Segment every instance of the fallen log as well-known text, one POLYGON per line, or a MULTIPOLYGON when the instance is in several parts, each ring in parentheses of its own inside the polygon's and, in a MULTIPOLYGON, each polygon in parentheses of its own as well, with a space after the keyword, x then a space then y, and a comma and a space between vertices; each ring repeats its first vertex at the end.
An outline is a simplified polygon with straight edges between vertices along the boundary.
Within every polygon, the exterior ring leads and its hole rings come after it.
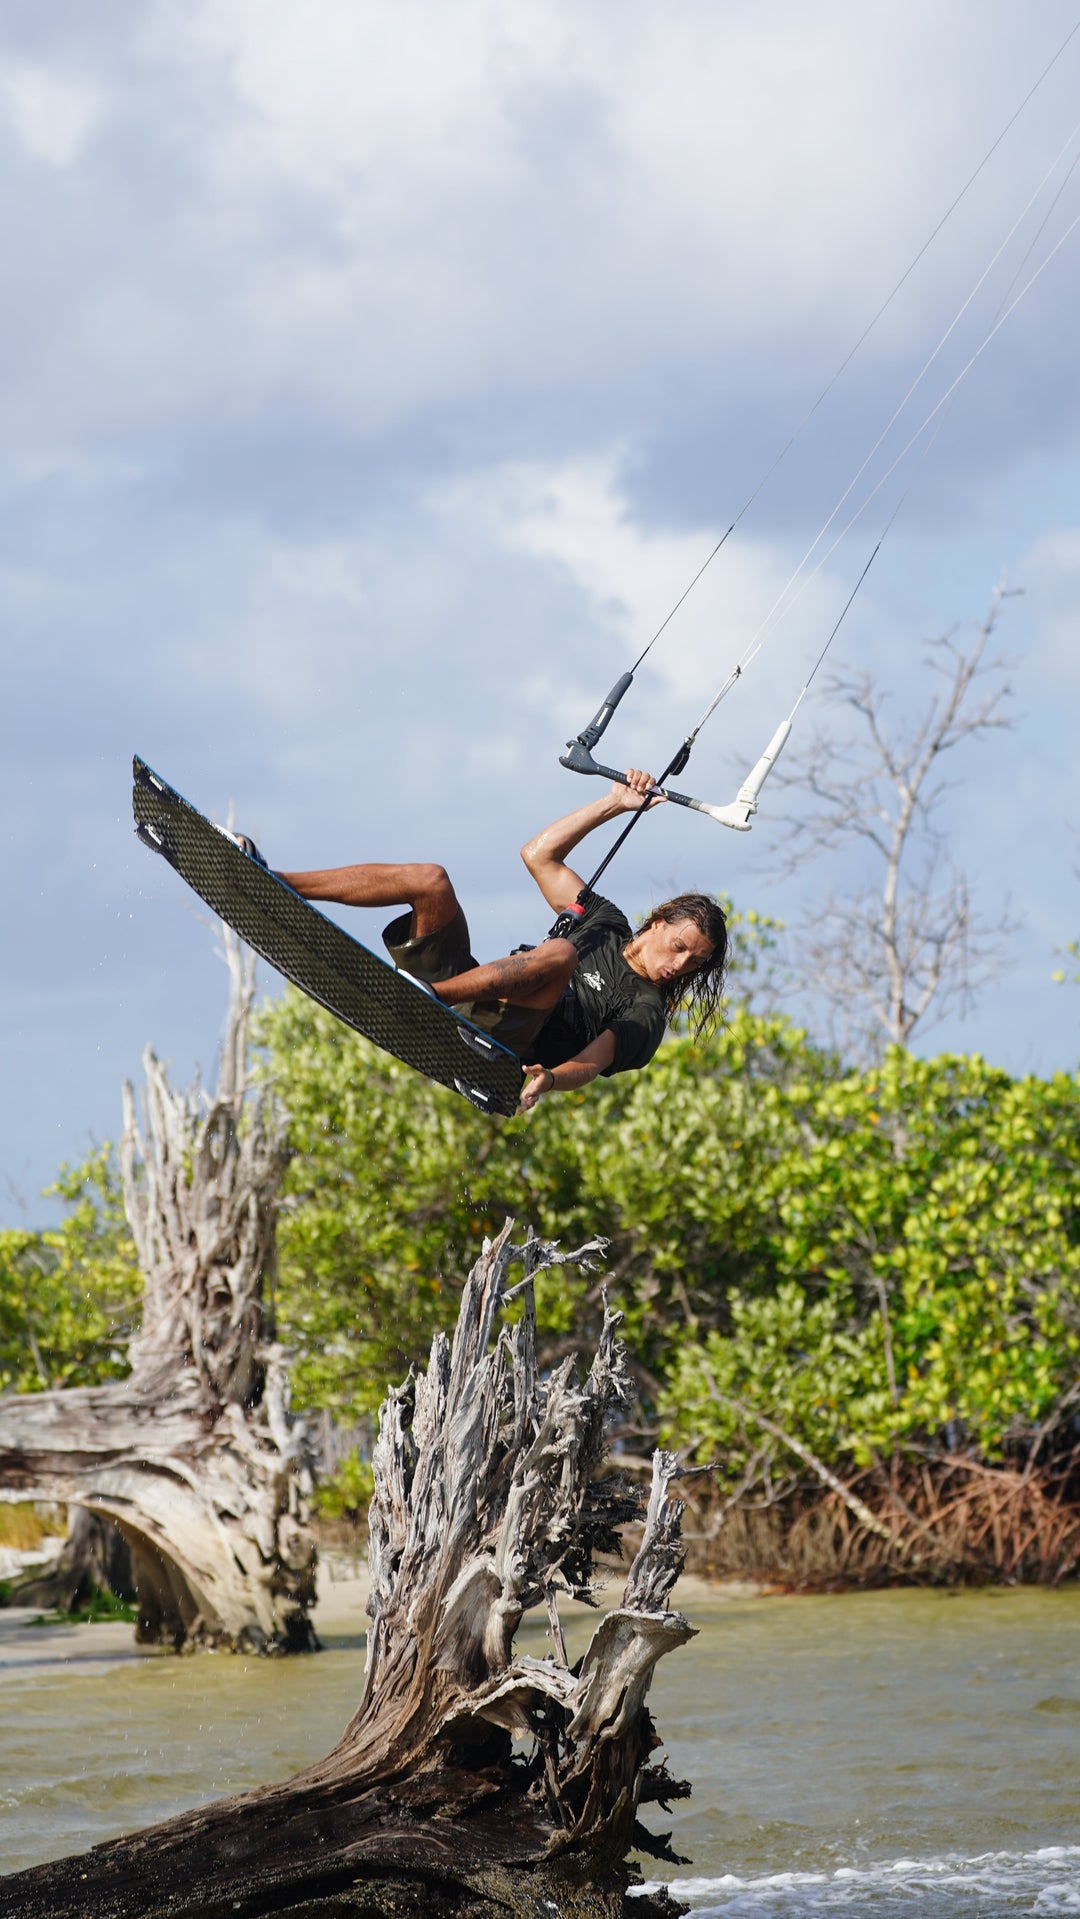
MULTIPOLYGON (((59 1912, 85 1919, 268 1919, 268 1915, 529 1915, 529 1919, 620 1914, 634 1874, 626 1859, 634 1848, 674 1857, 639 1821, 639 1806, 688 1793, 654 1758, 659 1742, 644 1701, 657 1659, 690 1638, 694 1629, 667 1602, 683 1561, 680 1502, 668 1496, 675 1458, 658 1452, 642 1536, 618 1607, 601 1618, 583 1660, 568 1665, 558 1621, 559 1594, 592 1600, 596 1555, 615 1551, 622 1525, 641 1514, 639 1494, 622 1476, 604 1471, 605 1433, 611 1413, 630 1396, 627 1365, 610 1311, 587 1375, 569 1358, 543 1379, 536 1361, 532 1276, 563 1256, 532 1238, 515 1251, 508 1226, 483 1252, 466 1285, 453 1342, 437 1335, 425 1371, 415 1373, 384 1402, 375 1454, 370 1556, 372 1621, 363 1694, 334 1750, 292 1779, 223 1800, 79 1855, 0 1880, 0 1919, 44 1919, 59 1912), (514 1651, 514 1636, 527 1609, 547 1607, 554 1651, 543 1660, 514 1651), (523 1307, 516 1325, 500 1322, 500 1307, 517 1294, 523 1307), (520 1283, 508 1284, 515 1261, 525 1268, 520 1283)), ((635 1898, 638 1919, 671 1904, 635 1898)))

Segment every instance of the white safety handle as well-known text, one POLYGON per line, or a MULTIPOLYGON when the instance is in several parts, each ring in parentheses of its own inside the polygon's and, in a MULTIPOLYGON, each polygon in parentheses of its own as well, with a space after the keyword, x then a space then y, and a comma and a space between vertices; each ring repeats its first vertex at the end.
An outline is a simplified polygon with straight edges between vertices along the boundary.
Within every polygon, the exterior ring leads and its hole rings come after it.
POLYGON ((735 800, 724 807, 717 807, 698 801, 695 809, 707 814, 719 823, 739 831, 749 831, 751 817, 757 810, 761 788, 789 738, 793 723, 788 719, 779 725, 768 745, 741 786, 735 800))

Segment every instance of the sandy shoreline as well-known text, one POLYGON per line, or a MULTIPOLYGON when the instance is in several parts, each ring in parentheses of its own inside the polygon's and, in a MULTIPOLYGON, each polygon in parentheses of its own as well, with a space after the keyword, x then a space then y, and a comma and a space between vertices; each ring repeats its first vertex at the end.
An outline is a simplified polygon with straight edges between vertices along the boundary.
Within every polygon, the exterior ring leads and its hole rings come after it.
MULTIPOLYGON (((167 1657, 154 1649, 141 1649, 134 1644, 133 1627, 125 1622, 45 1626, 32 1624, 39 1615, 36 1608, 0 1608, 0 1673, 65 1668, 99 1671, 140 1659, 167 1657)), ((365 1611, 369 1588, 365 1566, 353 1562, 338 1577, 332 1560, 321 1565, 314 1619, 316 1630, 327 1645, 363 1639, 369 1622, 365 1611)), ((693 1576, 683 1576, 675 1590, 675 1603, 692 1618, 697 1607, 724 1599, 752 1597, 758 1589, 746 1584, 717 1586, 693 1576)), ((566 1622, 589 1617, 590 1609, 570 1603, 562 1608, 566 1622)), ((604 1609, 618 1602, 619 1583, 613 1580, 600 1599, 604 1609)))

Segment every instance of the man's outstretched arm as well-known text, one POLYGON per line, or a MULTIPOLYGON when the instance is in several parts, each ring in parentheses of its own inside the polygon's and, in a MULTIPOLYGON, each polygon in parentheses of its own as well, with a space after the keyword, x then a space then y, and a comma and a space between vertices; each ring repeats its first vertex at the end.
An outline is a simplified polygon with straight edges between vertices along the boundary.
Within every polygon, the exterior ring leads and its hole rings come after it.
MULTIPOLYGON (((521 849, 521 856, 549 906, 558 912, 575 901, 584 884, 582 877, 566 863, 567 856, 584 837, 598 826, 618 817, 622 812, 639 810, 653 783, 651 775, 631 768, 627 774, 628 786, 616 783, 602 797, 579 808, 545 828, 521 849)), ((658 796, 649 805, 661 803, 658 796)))
POLYGON ((616 1035, 606 1027, 581 1053, 553 1068, 535 1065, 525 1067, 526 1079, 520 1099, 519 1113, 528 1112, 546 1093, 581 1089, 613 1063, 616 1053, 616 1035))

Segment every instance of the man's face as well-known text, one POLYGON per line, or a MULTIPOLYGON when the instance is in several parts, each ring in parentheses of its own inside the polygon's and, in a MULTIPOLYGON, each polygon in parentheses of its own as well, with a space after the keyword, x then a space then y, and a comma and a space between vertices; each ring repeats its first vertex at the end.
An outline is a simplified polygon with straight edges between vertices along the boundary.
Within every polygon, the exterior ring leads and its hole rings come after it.
POLYGON ((632 943, 634 957, 632 963, 652 982, 662 984, 681 979, 694 972, 713 956, 713 944, 689 917, 672 922, 657 921, 645 928, 632 943))

